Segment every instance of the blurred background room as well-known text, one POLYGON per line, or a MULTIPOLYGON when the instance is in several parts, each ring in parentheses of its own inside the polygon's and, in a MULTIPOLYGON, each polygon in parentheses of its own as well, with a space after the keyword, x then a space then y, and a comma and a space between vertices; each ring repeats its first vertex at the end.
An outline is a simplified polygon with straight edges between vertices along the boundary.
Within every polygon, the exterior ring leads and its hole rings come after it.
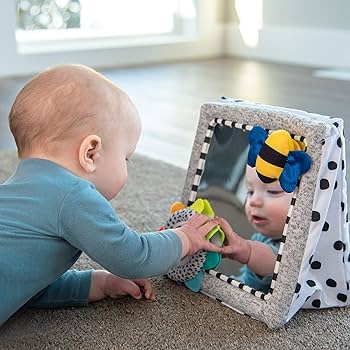
POLYGON ((8 112, 17 92, 32 75, 48 66, 63 63, 79 63, 91 66, 104 74, 129 93, 139 110, 143 123, 143 132, 137 151, 142 154, 187 168, 201 104, 226 96, 262 103, 295 108, 343 118, 348 129, 350 118, 350 2, 346 0, 201 0, 33 0, 2 0, 0 6, 0 36, 1 40, 0 71, 0 150, 12 150, 15 146, 7 125, 8 112))

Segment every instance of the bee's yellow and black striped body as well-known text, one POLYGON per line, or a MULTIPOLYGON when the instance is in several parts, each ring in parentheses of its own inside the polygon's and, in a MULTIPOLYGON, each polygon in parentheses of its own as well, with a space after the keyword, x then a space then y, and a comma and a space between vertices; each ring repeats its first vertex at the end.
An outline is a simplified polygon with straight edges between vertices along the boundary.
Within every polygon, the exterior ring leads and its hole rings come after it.
POLYGON ((303 150, 305 149, 305 145, 301 142, 299 142, 291 138, 290 134, 284 130, 277 130, 272 133, 265 141, 256 159, 256 167, 257 173, 262 182, 267 183, 272 183, 279 178, 283 170, 287 160, 290 151, 303 150))
POLYGON ((269 136, 267 131, 261 127, 256 125, 251 130, 249 136, 249 149, 247 163, 250 167, 255 167, 258 176, 263 183, 270 183, 279 180, 281 186, 284 191, 289 193, 294 191, 299 177, 308 171, 311 166, 312 161, 310 157, 306 152, 306 143, 304 143, 304 138, 300 137, 301 141, 294 140, 286 130, 279 130, 272 132, 269 136))

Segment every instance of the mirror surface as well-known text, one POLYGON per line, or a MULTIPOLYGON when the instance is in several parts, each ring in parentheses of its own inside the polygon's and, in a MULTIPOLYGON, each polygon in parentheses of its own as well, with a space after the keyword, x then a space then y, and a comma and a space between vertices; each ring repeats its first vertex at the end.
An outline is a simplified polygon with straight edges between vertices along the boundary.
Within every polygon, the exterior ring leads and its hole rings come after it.
MULTIPOLYGON (((252 174, 256 177, 257 181, 262 183, 256 175, 255 170, 251 168, 247 187, 246 170, 249 146, 248 139, 249 132, 241 129, 225 126, 219 124, 215 126, 199 187, 197 197, 208 199, 212 206, 217 216, 224 217, 230 224, 235 232, 240 236, 248 240, 252 238, 259 240, 261 239, 261 234, 258 230, 259 225, 254 222, 255 228, 248 221, 245 208, 245 204, 248 196, 250 196, 251 202, 253 197, 252 192, 258 193, 258 189, 253 191, 251 184, 252 174)), ((286 212, 279 227, 282 227, 281 231, 277 238, 271 239, 269 237, 267 243, 273 253, 272 257, 271 274, 264 278, 259 274, 253 274, 253 277, 241 277, 243 272, 247 276, 246 266, 234 260, 227 258, 223 258, 221 264, 214 269, 238 281, 243 282, 251 287, 267 293, 270 286, 273 269, 277 255, 279 244, 287 214, 286 212), (262 281, 247 282, 257 278, 262 281)), ((278 201, 281 196, 286 197, 285 206, 288 210, 292 194, 288 194, 282 191, 282 193, 276 195, 272 195, 274 201, 278 201)), ((279 184, 276 180, 274 184, 262 185, 265 186, 270 186, 268 192, 273 189, 280 188, 279 184)), ((268 252, 264 252, 260 258, 262 263, 268 260, 268 252)), ((263 218, 257 217, 257 220, 266 220, 263 218)))
MULTIPOLYGON (((229 222, 233 229, 243 237, 249 239, 254 230, 249 223, 246 216, 244 206, 247 191, 245 180, 245 173, 248 151, 248 132, 244 132, 243 130, 222 125, 216 125, 207 156, 203 173, 198 190, 198 197, 208 199, 214 210, 216 215, 223 217, 229 222)), ((237 275, 242 265, 234 260, 224 258, 216 270, 223 273, 228 276, 237 275)))

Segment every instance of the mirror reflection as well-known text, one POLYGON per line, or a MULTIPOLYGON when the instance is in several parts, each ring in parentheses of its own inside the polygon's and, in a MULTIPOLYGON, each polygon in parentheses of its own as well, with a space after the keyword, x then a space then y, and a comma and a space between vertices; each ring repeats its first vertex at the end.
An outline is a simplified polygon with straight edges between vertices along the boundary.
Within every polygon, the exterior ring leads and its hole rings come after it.
POLYGON ((284 191, 277 180, 271 183, 263 183, 258 176, 254 168, 247 165, 247 159, 249 147, 248 137, 249 133, 241 129, 216 124, 207 157, 204 170, 198 190, 198 197, 208 199, 214 210, 216 215, 225 218, 228 222, 225 232, 229 231, 231 227, 234 232, 227 236, 229 239, 230 253, 222 259, 221 263, 216 270, 255 289, 268 293, 277 256, 285 222, 293 195, 284 191))

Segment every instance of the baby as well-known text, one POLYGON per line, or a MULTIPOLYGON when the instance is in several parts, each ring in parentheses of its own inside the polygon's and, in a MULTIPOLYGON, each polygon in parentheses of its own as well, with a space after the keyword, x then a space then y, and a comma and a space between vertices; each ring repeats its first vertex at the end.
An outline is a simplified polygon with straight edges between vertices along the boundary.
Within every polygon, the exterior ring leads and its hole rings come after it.
POLYGON ((222 228, 225 233, 226 239, 223 256, 230 258, 244 264, 240 271, 240 275, 234 278, 256 289, 267 293, 270 286, 279 246, 292 197, 292 193, 284 192, 278 181, 268 184, 263 183, 259 178, 254 167, 246 166, 247 197, 245 207, 245 211, 249 222, 258 233, 253 234, 250 240, 245 239, 236 234, 226 220, 222 218, 218 219, 222 228))
POLYGON ((217 224, 217 220, 209 220, 206 216, 196 215, 181 227, 176 229, 138 234, 119 219, 109 202, 121 191, 127 179, 127 163, 134 151, 141 132, 141 123, 136 109, 125 92, 90 68, 77 65, 61 65, 44 71, 32 79, 18 94, 10 112, 9 122, 18 150, 20 162, 13 175, 0 186, 0 284, 1 288, 0 309, 0 325, 22 306, 45 308, 82 305, 109 297, 114 298, 129 294, 135 298, 155 299, 155 294, 150 281, 144 278, 163 274, 177 265, 184 256, 191 255, 201 249, 221 252, 221 248, 205 240, 205 235, 217 224), (83 251, 107 270, 81 271, 69 270, 83 251))

